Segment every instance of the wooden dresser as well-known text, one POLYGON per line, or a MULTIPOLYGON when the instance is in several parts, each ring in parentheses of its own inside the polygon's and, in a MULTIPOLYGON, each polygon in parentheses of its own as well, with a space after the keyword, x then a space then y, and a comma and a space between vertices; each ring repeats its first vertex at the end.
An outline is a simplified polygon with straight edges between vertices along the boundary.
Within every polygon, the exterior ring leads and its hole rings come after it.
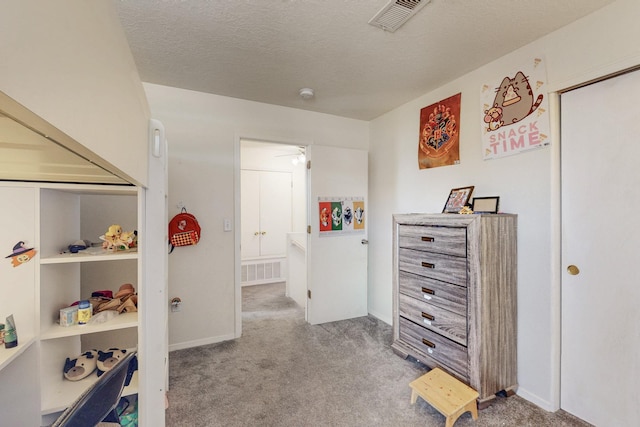
POLYGON ((439 367, 477 390, 479 406, 484 408, 501 390, 511 396, 517 386, 517 243, 517 216, 509 214, 401 214, 393 216, 394 247, 393 252, 394 297, 393 314, 393 350, 403 357, 411 356, 430 367, 439 367))

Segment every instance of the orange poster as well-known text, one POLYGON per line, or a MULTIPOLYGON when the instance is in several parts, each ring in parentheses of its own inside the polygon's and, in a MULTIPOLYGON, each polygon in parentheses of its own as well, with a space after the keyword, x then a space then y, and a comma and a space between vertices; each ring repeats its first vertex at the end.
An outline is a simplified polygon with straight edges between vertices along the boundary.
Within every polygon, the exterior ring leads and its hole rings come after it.
POLYGON ((459 163, 459 128, 461 97, 461 92, 434 104, 422 108, 420 114, 420 127, 418 153, 419 168, 422 169, 457 164, 459 163))

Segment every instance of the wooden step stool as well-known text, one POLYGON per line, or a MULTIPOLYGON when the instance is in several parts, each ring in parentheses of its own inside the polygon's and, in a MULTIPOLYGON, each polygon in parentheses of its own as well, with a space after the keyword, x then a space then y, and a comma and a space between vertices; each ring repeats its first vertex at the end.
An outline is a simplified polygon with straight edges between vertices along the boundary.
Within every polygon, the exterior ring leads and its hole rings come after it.
POLYGON ((445 427, 452 427, 459 416, 468 411, 470 411, 474 421, 478 418, 477 404, 475 400, 479 397, 479 393, 470 387, 438 368, 434 368, 426 374, 415 380, 408 385, 412 388, 411 402, 412 406, 417 401, 417 397, 420 396, 428 403, 446 417, 446 422, 445 427))

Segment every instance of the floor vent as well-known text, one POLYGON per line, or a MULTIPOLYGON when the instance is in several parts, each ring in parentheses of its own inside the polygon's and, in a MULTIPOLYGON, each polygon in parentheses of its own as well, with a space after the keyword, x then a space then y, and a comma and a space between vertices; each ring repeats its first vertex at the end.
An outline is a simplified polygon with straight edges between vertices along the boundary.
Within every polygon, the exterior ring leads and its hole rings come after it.
POLYGON ((285 280, 283 264, 284 259, 280 260, 258 261, 246 261, 241 264, 241 285, 250 285, 268 283, 280 282, 285 280))
POLYGON ((419 10, 432 0, 392 0, 382 8, 368 23, 389 32, 394 32, 399 28, 415 14, 419 10))

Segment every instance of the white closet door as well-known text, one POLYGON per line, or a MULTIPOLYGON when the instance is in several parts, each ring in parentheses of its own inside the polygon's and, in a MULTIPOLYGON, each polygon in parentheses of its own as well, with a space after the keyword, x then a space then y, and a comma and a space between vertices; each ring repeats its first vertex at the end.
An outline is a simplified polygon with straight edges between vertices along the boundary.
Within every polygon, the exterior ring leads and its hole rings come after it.
POLYGON ((640 72, 635 72, 568 92, 561 97, 562 219, 562 260, 563 264, 562 291, 561 408, 597 426, 636 426, 640 417, 640 402, 636 387, 640 379, 640 286, 635 268, 640 264, 638 214, 640 210, 640 175, 638 171, 640 123, 640 72))
POLYGON ((241 255, 242 259, 252 258, 260 256, 260 206, 259 202, 260 198, 260 172, 251 170, 241 170, 241 255))
POLYGON ((290 172, 282 172, 241 170, 241 247, 242 259, 246 259, 258 257, 267 257, 286 256, 286 234, 291 231, 292 215, 292 176, 290 172))

